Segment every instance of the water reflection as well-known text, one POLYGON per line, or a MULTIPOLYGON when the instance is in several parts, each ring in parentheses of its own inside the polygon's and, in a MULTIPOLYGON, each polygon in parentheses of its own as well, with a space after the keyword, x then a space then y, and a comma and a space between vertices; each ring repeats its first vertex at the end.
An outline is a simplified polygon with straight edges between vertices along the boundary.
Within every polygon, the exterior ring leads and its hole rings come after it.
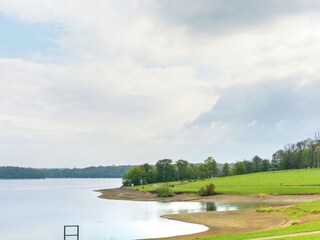
POLYGON ((203 203, 205 210, 206 211, 217 211, 217 207, 215 203, 209 202, 211 203, 203 203))
POLYGON ((188 213, 204 212, 211 211, 232 211, 239 210, 252 209, 273 205, 275 204, 272 204, 266 205, 262 203, 251 204, 243 203, 239 204, 235 203, 224 203, 204 202, 172 202, 168 203, 159 203, 158 212, 159 216, 160 215, 179 214, 188 213))

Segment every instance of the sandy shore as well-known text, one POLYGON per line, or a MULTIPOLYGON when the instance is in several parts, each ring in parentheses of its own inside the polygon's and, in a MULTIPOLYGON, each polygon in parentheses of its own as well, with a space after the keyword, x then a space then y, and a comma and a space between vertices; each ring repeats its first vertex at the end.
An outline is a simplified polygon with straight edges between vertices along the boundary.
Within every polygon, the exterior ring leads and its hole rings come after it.
MULTIPOLYGON (((167 215, 162 217, 169 219, 205 225, 210 229, 208 231, 196 234, 163 238, 161 239, 182 240, 195 239, 200 237, 232 234, 236 234, 266 230, 290 225, 291 221, 283 214, 279 212, 265 213, 258 213, 254 210, 243 210, 241 211, 211 212, 180 214, 167 215)), ((126 188, 115 188, 117 189, 98 190, 102 194, 98 197, 105 199, 143 201, 177 202, 183 201, 227 203, 263 203, 270 204, 289 205, 313 201, 320 200, 320 195, 219 195, 203 197, 193 194, 180 194, 170 198, 159 198, 154 194, 141 192, 126 188)), ((303 222, 315 220, 313 219, 303 219, 303 222)))
POLYGON ((183 214, 167 215, 163 217, 173 220, 177 220, 191 223, 195 223, 205 225, 210 229, 208 231, 190 235, 170 237, 165 239, 180 240, 195 239, 200 237, 213 236, 218 236, 230 234, 237 234, 258 231, 287 226, 291 224, 291 223, 283 214, 279 213, 258 213, 254 210, 244 210, 240 211, 214 212, 208 212, 189 214, 183 214))

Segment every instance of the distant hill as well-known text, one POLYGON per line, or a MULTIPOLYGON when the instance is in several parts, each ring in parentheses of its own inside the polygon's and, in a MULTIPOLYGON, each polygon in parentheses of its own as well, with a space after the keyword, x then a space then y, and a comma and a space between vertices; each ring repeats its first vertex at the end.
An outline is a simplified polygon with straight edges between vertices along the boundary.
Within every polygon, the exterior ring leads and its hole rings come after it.
POLYGON ((71 169, 65 168, 44 168, 40 169, 32 168, 10 167, 0 167, 0 179, 30 179, 53 178, 121 178, 126 172, 130 170, 133 166, 127 165, 123 165, 121 166, 105 166, 81 168, 75 168, 71 169))

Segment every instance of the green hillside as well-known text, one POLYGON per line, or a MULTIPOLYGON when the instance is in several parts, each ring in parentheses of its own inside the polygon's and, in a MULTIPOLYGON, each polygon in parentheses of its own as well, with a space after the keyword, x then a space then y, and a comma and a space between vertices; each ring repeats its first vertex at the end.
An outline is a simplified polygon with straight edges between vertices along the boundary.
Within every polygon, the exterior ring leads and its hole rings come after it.
POLYGON ((320 169, 302 169, 298 170, 292 170, 282 171, 266 172, 234 176, 217 178, 205 180, 200 180, 193 182, 181 182, 159 183, 135 187, 133 187, 142 191, 153 191, 158 187, 162 185, 168 185, 173 186, 172 189, 175 192, 198 193, 199 188, 209 183, 213 183, 216 187, 216 192, 219 194, 273 194, 277 195, 282 194, 313 194, 320 193, 320 169))

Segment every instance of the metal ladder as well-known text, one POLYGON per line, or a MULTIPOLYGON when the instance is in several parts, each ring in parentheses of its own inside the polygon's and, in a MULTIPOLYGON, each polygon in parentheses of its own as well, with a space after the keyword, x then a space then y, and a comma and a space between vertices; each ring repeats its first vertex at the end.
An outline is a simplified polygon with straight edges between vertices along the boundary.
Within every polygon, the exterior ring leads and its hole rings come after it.
MULTIPOLYGON (((79 240, 79 225, 65 225, 64 228, 64 240, 67 240, 67 237, 72 237, 76 237, 77 240, 79 240), (70 231, 67 230, 72 230, 70 231)), ((71 238, 73 239, 75 238, 71 238)))

